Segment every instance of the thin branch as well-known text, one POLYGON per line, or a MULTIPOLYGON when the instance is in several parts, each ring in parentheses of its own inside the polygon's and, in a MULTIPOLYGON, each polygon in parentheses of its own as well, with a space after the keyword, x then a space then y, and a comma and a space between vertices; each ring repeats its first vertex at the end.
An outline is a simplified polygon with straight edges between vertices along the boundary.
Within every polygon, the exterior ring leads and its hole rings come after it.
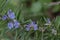
POLYGON ((53 2, 48 4, 48 6, 50 6, 59 5, 60 4, 60 0, 59 2, 53 2))
POLYGON ((60 0, 59 2, 57 2, 45 3, 43 4, 46 5, 50 6, 59 5, 60 4, 60 0))
POLYGON ((60 4, 60 0, 59 2, 53 2, 47 5, 53 6, 54 5, 59 5, 60 4))

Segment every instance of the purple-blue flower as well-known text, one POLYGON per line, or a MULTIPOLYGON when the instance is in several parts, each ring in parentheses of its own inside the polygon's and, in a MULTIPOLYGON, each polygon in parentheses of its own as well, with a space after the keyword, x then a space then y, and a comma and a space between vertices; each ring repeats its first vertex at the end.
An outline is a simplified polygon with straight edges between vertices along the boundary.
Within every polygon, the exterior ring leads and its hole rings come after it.
POLYGON ((18 28, 20 25, 20 23, 16 20, 15 19, 12 23, 12 21, 8 23, 8 28, 10 29, 14 28, 18 28))
POLYGON ((38 30, 37 24, 34 23, 36 22, 31 22, 31 23, 27 25, 26 30, 28 30, 29 31, 31 27, 35 29, 33 30, 38 30))
POLYGON ((26 30, 29 31, 30 29, 30 25, 28 25, 30 24, 26 25, 26 30))
POLYGON ((6 20, 7 19, 7 15, 3 15, 5 16, 2 16, 2 20, 6 20))
POLYGON ((12 22, 9 22, 8 24, 8 28, 11 29, 14 27, 12 22))
POLYGON ((37 24, 36 24, 32 27, 34 27, 34 30, 38 30, 37 24))
POLYGON ((17 20, 14 20, 14 27, 17 28, 21 25, 20 24, 17 20))
POLYGON ((31 22, 30 25, 31 27, 35 25, 35 22, 31 22))
POLYGON ((14 19, 15 17, 14 11, 13 13, 11 10, 10 11, 9 9, 7 14, 10 19, 14 19))
POLYGON ((48 17, 47 22, 47 23, 51 23, 50 19, 48 17))
POLYGON ((34 23, 36 22, 31 22, 30 26, 34 28, 34 30, 38 30, 37 24, 34 23))

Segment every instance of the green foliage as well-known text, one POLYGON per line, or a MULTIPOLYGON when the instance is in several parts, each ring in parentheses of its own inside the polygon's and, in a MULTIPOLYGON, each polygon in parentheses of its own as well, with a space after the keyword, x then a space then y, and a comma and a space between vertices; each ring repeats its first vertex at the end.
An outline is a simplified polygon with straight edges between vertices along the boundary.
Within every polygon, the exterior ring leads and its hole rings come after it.
POLYGON ((57 16, 55 20, 55 24, 57 28, 58 29, 60 25, 60 16, 57 16))
MULTIPOLYGON (((48 4, 46 5, 43 4, 45 3, 49 3, 53 1, 51 0, 37 0, 39 1, 32 0, 31 3, 31 7, 27 7, 26 5, 26 1, 28 0, 0 0, 0 14, 2 15, 6 14, 9 9, 10 9, 15 13, 16 17, 17 20, 21 23, 21 27, 17 29, 15 29, 9 30, 7 26, 8 20, 4 21, 0 20, 0 40, 60 40, 60 16, 56 17, 55 21, 54 19, 53 22, 51 20, 51 25, 43 25, 46 23, 48 16, 45 14, 48 12, 46 12, 49 7, 48 8, 48 4), (32 30, 30 31, 26 31, 24 24, 26 24, 30 22, 32 21, 30 20, 33 20, 37 22, 39 29, 36 31, 32 30), (55 35, 51 33, 52 29, 55 29, 59 32, 55 35), (52 28, 52 26, 53 26, 53 27, 52 28)), ((55 5, 57 6, 54 6, 53 12, 55 12, 59 10, 60 5, 55 5)))

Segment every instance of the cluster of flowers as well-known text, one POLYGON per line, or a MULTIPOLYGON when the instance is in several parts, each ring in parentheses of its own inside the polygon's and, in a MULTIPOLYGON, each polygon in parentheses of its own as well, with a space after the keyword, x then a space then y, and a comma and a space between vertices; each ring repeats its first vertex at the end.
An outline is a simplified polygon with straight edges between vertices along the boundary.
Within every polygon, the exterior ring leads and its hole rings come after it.
POLYGON ((8 19, 12 20, 8 22, 8 28, 10 29, 14 28, 18 28, 20 24, 15 18, 15 16, 14 12, 11 11, 13 10, 8 10, 7 14, 3 16, 2 15, 2 20, 6 20, 8 19))
POLYGON ((34 30, 38 30, 38 26, 35 22, 31 22, 31 23, 26 25, 26 30, 29 31, 32 27, 34 30))
MULTIPOLYGON (((16 18, 14 11, 13 13, 12 10, 8 10, 7 14, 3 16, 2 15, 2 20, 6 20, 8 19, 12 20, 8 22, 8 28, 10 29, 15 28, 19 28, 20 24, 15 18, 16 18)), ((35 22, 32 22, 26 25, 26 29, 28 32, 31 28, 31 26, 34 30, 38 30, 38 28, 37 24, 35 24, 35 22)))

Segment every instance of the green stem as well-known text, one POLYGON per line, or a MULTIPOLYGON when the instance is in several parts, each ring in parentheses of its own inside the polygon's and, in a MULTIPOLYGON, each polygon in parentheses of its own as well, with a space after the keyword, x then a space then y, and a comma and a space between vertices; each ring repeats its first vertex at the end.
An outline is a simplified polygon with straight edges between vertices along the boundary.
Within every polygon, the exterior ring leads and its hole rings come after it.
POLYGON ((43 29, 42 32, 41 40, 43 40, 43 29))

